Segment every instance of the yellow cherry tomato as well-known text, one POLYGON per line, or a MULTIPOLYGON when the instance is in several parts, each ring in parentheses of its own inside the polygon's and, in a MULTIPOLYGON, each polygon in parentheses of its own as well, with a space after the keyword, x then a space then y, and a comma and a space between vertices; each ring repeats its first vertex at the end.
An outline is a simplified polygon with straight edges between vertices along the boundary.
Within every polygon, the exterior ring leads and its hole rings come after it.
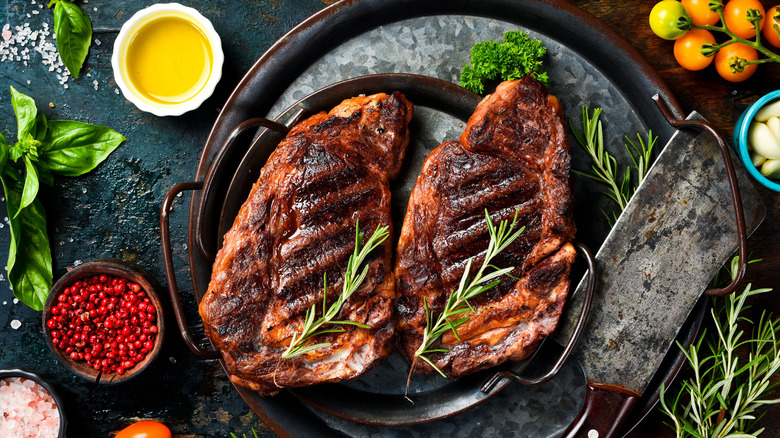
POLYGON ((662 0, 653 7, 649 16, 649 23, 652 30, 655 34, 661 38, 669 40, 674 40, 683 36, 687 32, 678 28, 677 23, 678 19, 682 17, 688 17, 688 13, 680 2, 675 0, 662 0))
POLYGON ((725 6, 723 10, 724 18, 726 26, 737 36, 744 39, 750 39, 756 36, 756 30, 751 22, 747 18, 747 14, 750 9, 756 9, 763 17, 759 23, 758 29, 761 28, 766 18, 765 10, 759 0, 730 0, 725 6))
POLYGON ((762 30, 763 35, 766 41, 770 44, 776 47, 780 47, 780 36, 773 26, 776 24, 780 30, 780 5, 771 8, 767 11, 766 18, 762 30))
POLYGON ((681 0, 681 2, 689 14, 694 24, 699 25, 715 25, 720 19, 719 15, 716 12, 709 9, 709 0, 681 0))
POLYGON ((171 432, 165 425, 156 421, 148 420, 144 420, 133 424, 125 428, 118 433, 114 438, 171 438, 171 432))
POLYGON ((674 55, 679 65, 688 70, 693 71, 703 70, 713 62, 713 56, 707 57, 701 53, 701 46, 706 43, 715 44, 716 41, 713 35, 709 31, 702 29, 693 29, 674 42, 674 55))
POLYGON ((734 43, 721 48, 715 56, 715 64, 718 74, 723 78, 731 82, 741 82, 747 79, 753 75, 757 69, 757 64, 746 65, 741 72, 733 71, 731 65, 733 61, 740 58, 749 61, 754 61, 758 59, 757 51, 753 48, 741 43, 734 43))

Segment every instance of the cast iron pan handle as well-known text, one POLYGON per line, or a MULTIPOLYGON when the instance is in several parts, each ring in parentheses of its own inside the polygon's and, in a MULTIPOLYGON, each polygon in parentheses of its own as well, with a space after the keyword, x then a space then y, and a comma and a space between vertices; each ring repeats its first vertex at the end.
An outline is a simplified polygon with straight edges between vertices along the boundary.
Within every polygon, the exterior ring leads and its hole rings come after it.
POLYGON ((564 433, 561 438, 609 438, 617 435, 639 399, 640 395, 620 386, 602 384, 588 381, 585 402, 577 416, 564 433))
POLYGON ((179 295, 178 287, 176 279, 170 242, 169 214, 172 210, 172 204, 177 195, 186 190, 199 190, 203 188, 203 182, 194 181, 181 183, 174 185, 164 199, 161 211, 161 237, 166 277, 168 288, 176 319, 180 332, 185 343, 196 356, 205 359, 216 359, 221 356, 218 352, 202 347, 192 338, 179 295))
POLYGON ((747 233, 741 196, 736 175, 729 148, 725 141, 708 121, 700 120, 683 120, 675 118, 657 93, 652 98, 668 122, 675 128, 688 127, 696 127, 711 134, 714 138, 720 149, 726 169, 732 201, 734 207, 738 239, 738 268, 735 276, 730 284, 722 288, 707 289, 703 295, 710 297, 721 297, 733 293, 744 277, 748 262, 747 249, 747 233))
POLYGON ((585 325, 590 309, 593 297, 595 286, 595 260, 591 252, 588 247, 581 243, 575 241, 575 245, 587 263, 587 286, 585 292, 585 297, 575 329, 570 338, 564 350, 555 365, 545 375, 535 378, 526 378, 511 370, 505 370, 497 372, 489 379, 485 383, 481 389, 483 393, 488 393, 502 378, 510 378, 525 386, 534 386, 548 381, 555 377, 565 363, 577 342, 585 325))
POLYGON ((205 243, 205 231, 202 225, 206 213, 207 205, 206 200, 210 199, 214 181, 215 178, 223 167, 223 163, 236 144, 236 140, 248 130, 264 127, 285 134, 289 131, 290 128, 282 124, 263 118, 252 118, 241 123, 233 129, 224 144, 215 157, 205 177, 203 184, 197 189, 202 189, 201 201, 198 207, 194 236, 195 246, 203 257, 207 260, 214 260, 214 255, 205 243))

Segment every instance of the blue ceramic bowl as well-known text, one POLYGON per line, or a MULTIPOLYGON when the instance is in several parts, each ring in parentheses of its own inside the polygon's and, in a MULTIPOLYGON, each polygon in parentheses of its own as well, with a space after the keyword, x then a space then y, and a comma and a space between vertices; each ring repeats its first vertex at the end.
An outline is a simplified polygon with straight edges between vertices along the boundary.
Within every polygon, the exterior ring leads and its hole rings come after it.
POLYGON ((758 110, 765 105, 780 97, 780 90, 776 90, 763 96, 747 108, 741 115, 734 129, 733 140, 733 146, 738 154, 745 167, 752 176, 759 182, 766 187, 776 192, 780 192, 780 181, 776 180, 771 180, 762 175, 759 171, 753 164, 749 154, 747 138, 749 126, 758 110))

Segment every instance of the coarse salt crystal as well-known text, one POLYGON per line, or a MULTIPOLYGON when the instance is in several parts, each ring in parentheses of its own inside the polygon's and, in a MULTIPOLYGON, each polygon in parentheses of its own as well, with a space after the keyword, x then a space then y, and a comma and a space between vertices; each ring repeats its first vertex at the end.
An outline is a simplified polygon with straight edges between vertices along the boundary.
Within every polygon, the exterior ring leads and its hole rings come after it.
POLYGON ((16 377, 11 377, 0 380, 0 420, 0 437, 25 437, 48 438, 57 437, 59 433, 60 417, 52 396, 46 389, 32 380, 16 377))
POLYGON ((12 320, 10 324, 11 328, 15 330, 20 328, 22 324, 19 320, 12 320))

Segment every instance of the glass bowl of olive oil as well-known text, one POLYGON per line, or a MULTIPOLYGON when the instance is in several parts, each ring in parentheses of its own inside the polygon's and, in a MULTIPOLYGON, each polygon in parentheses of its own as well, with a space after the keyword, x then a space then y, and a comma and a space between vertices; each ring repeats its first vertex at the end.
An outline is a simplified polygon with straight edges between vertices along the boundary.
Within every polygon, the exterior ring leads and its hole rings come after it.
POLYGON ((220 38, 210 21, 194 9, 175 3, 153 5, 137 12, 123 25, 115 42, 112 63, 115 79, 124 96, 141 110, 160 116, 176 116, 197 108, 211 95, 221 77, 224 58, 220 38))

